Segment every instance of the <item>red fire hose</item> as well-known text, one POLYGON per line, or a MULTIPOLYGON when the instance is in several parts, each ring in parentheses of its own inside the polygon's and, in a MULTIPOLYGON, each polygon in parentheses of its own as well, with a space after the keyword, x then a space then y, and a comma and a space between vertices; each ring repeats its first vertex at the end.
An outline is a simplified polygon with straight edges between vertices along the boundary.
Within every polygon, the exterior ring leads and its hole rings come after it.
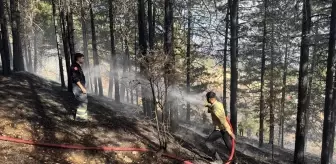
MULTIPOLYGON (((230 164, 233 158, 235 151, 235 139, 232 139, 232 144, 231 153, 229 159, 225 164, 230 164)), ((233 130, 229 117, 226 118, 230 126, 232 131, 233 131, 233 130)))
MULTIPOLYGON (((59 144, 41 143, 37 143, 31 140, 26 140, 13 138, 4 136, 0 136, 0 140, 12 142, 16 143, 20 143, 38 146, 45 147, 61 148, 66 149, 88 150, 92 150, 111 151, 129 151, 148 152, 154 152, 154 151, 146 149, 147 148, 131 148, 113 147, 108 147, 104 146, 98 147, 87 147, 79 145, 69 145, 59 144)), ((168 154, 162 154, 162 156, 173 159, 183 162, 183 164, 192 164, 191 162, 175 156, 168 154)))

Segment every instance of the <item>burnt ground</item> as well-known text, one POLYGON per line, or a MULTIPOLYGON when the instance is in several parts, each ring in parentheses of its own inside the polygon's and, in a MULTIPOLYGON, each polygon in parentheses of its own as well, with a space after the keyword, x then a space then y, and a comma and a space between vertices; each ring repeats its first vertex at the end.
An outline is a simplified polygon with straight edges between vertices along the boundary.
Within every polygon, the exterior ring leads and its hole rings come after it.
MULTIPOLYGON (((141 116, 141 109, 135 106, 123 104, 119 104, 107 98, 93 96, 89 96, 89 102, 88 107, 90 119, 87 123, 73 121, 73 118, 75 106, 73 102, 74 98, 72 94, 61 88, 58 83, 46 80, 37 76, 27 73, 17 73, 9 77, 0 76, 0 135, 46 143, 94 146, 135 147, 147 148, 153 150, 158 150, 159 146, 158 144, 157 135, 154 124, 141 116)), ((61 163, 67 164, 73 163, 77 164, 88 163, 92 164, 99 163, 109 164, 128 163, 178 163, 180 162, 165 158, 158 158, 155 153, 123 152, 108 152, 85 150, 71 150, 33 146, 13 143, 5 141, 0 141, 0 161, 7 164, 42 163, 61 163)), ((167 152, 196 163, 209 163, 204 152, 204 135, 198 133, 188 128, 181 126, 179 130, 170 138, 167 152)), ((269 149, 261 150, 243 140, 239 140, 245 143, 239 142, 237 147, 238 152, 237 156, 240 163, 275 163, 267 159, 263 159, 269 157, 269 149)), ((288 158, 288 154, 280 152, 276 163, 285 163, 288 158)), ((222 152, 222 143, 218 142, 217 146, 223 156, 226 152, 222 152)))
MULTIPOLYGON (((237 160, 240 164, 293 164, 294 153, 292 150, 284 149, 276 145, 273 146, 273 159, 272 156, 272 144, 264 144, 262 148, 258 148, 258 141, 246 138, 247 137, 236 136, 237 138, 236 146, 237 160)), ((207 137, 211 132, 211 129, 200 126, 196 128, 189 125, 184 124, 180 126, 179 131, 175 133, 175 136, 180 138, 187 143, 186 144, 196 148, 200 150, 205 150, 204 142, 207 137)), ((227 156, 228 152, 225 151, 225 145, 222 140, 218 140, 215 144, 218 152, 220 152, 221 156, 227 156)), ((306 155, 305 164, 316 164, 320 163, 320 158, 313 155, 310 154, 306 155)))

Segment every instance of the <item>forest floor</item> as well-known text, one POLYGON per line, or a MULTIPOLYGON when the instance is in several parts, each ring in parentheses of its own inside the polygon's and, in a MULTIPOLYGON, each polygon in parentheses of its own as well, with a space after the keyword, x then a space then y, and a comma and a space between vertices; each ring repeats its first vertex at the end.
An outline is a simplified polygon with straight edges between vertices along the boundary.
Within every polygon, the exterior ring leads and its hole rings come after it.
MULTIPOLYGON (((141 115, 141 109, 135 106, 117 103, 107 98, 93 96, 89 96, 89 100, 88 109, 90 118, 88 122, 84 123, 73 121, 74 110, 75 108, 72 94, 61 88, 59 84, 53 81, 49 81, 29 73, 17 73, 9 77, 0 76, 0 135, 5 136, 33 141, 39 143, 67 144, 72 145, 125 147, 147 148, 153 150, 158 150, 159 146, 154 123, 145 119, 141 115)), ((154 153, 124 152, 107 152, 88 150, 78 150, 60 149, 20 144, 4 141, 0 141, 0 161, 5 164, 42 163, 60 163, 64 164, 71 163, 77 164, 90 163, 111 163, 115 164, 122 163, 178 163, 180 162, 165 158, 160 158, 154 153)), ((186 125, 181 125, 179 129, 170 138, 167 153, 169 153, 191 161, 197 164, 208 163, 207 156, 204 152, 204 142, 206 129, 198 129, 198 131, 186 125)), ((292 152, 275 148, 275 161, 270 160, 270 150, 268 146, 263 149, 259 149, 248 140, 243 138, 238 138, 237 152, 237 157, 240 163, 249 163, 253 164, 270 163, 291 163, 292 152)), ((220 140, 217 145, 222 155, 226 154, 220 148, 224 146, 220 140)), ((318 163, 318 159, 311 158, 309 163, 318 163)))
MULTIPOLYGON (((276 145, 273 145, 273 159, 272 156, 272 144, 264 144, 262 148, 258 148, 258 141, 251 139, 245 138, 247 137, 236 136, 237 139, 236 146, 237 159, 239 163, 245 163, 245 161, 250 161, 247 163, 256 164, 268 163, 273 164, 293 164, 293 151, 288 149, 284 149, 276 145)), ((181 125, 181 129, 175 134, 179 137, 184 139, 182 140, 189 143, 193 146, 201 150, 205 150, 204 144, 201 142, 206 139, 211 132, 209 128, 199 126, 196 128, 189 125, 181 125)), ((320 158, 316 156, 310 154, 306 154, 306 158, 305 163, 308 164, 316 164, 320 163, 320 158)), ((216 147, 217 151, 221 152, 221 156, 226 156, 227 152, 223 153, 223 149, 225 149, 225 144, 221 139, 216 142, 216 147)))

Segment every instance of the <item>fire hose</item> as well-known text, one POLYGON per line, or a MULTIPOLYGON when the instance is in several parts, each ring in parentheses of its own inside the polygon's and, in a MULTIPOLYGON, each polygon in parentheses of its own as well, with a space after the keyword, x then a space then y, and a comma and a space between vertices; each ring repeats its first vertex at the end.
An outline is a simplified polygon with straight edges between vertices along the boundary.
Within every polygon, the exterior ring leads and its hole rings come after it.
MULTIPOLYGON (((20 143, 24 144, 37 146, 44 147, 60 148, 67 149, 86 150, 91 150, 110 151, 129 151, 148 152, 153 152, 155 151, 144 148, 137 148, 117 147, 109 147, 105 146, 97 147, 87 147, 79 145, 73 145, 57 144, 45 143, 41 143, 35 142, 31 140, 26 140, 8 137, 4 136, 0 136, 0 140, 16 143, 20 143)), ((162 156, 168 158, 176 160, 183 162, 183 164, 192 164, 192 162, 188 161, 176 156, 164 153, 163 152, 162 156)))
MULTIPOLYGON (((153 152, 155 151, 144 148, 137 148, 117 147, 109 147, 105 146, 95 147, 89 147, 78 145, 69 145, 61 144, 41 143, 35 142, 31 140, 28 140, 20 139, 4 136, 0 136, 0 140, 7 141, 15 143, 19 143, 37 146, 46 147, 59 148, 68 149, 87 150, 91 150, 110 151, 129 151, 148 152, 153 152)), ((192 162, 183 159, 176 156, 164 153, 162 156, 168 158, 177 160, 183 162, 183 164, 192 164, 192 162)), ((228 160, 225 164, 230 164, 233 158, 235 151, 235 139, 232 139, 232 146, 230 156, 228 160)), ((233 130, 231 123, 229 118, 228 117, 226 118, 232 130, 233 130)))

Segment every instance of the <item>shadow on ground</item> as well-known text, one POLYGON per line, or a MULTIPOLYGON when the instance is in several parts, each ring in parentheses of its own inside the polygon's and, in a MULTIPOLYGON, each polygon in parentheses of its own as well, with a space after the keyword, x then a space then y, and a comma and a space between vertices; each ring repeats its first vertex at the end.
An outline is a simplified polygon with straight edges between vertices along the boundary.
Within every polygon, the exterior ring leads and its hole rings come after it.
MULTIPOLYGON (((14 74, 10 77, 4 77, 0 76, 0 131, 1 135, 47 143, 95 146, 137 147, 149 147, 154 150, 158 148, 155 138, 155 133, 150 123, 138 120, 127 113, 121 114, 126 105, 116 103, 110 100, 89 96, 88 110, 91 117, 87 123, 73 121, 75 106, 73 95, 60 87, 58 83, 46 80, 34 75, 24 72, 14 74)), ((32 146, 0 141, 0 160, 6 163, 60 163, 64 164, 69 163, 161 163, 171 163, 171 160, 155 158, 155 154, 149 153, 124 152, 77 151, 32 146)), ((131 105, 126 108, 132 108, 131 105)))

